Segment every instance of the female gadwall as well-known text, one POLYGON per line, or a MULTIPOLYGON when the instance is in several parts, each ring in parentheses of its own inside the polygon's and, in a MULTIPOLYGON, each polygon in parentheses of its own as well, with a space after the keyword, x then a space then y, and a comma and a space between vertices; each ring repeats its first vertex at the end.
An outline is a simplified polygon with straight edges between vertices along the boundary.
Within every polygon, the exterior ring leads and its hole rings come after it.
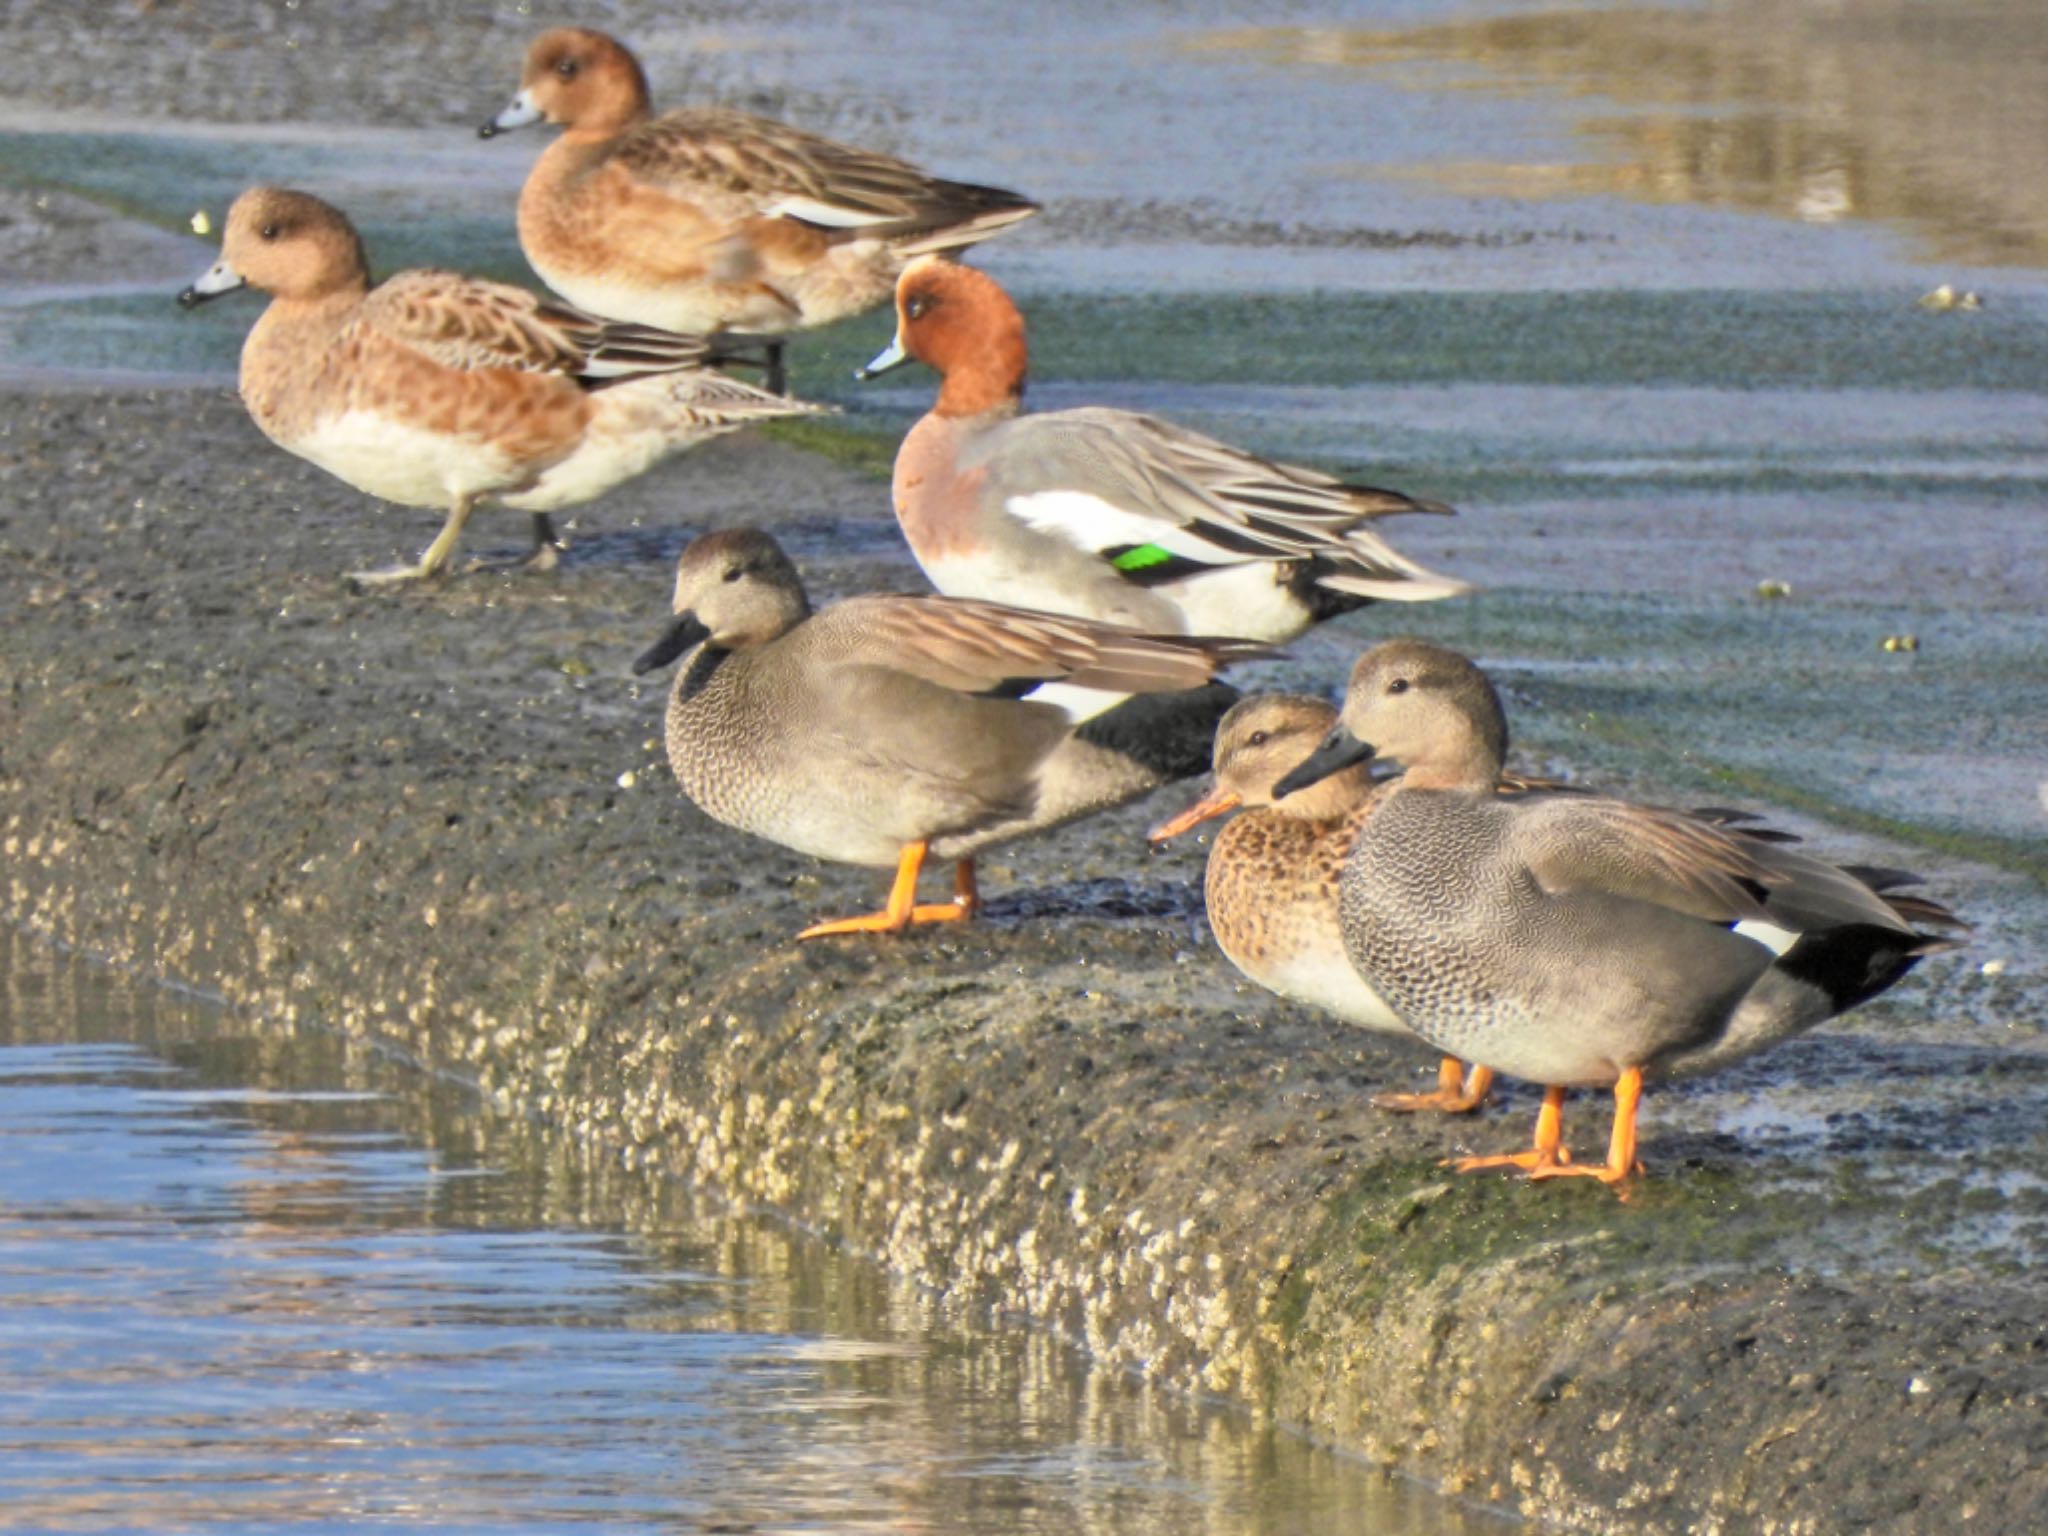
POLYGON ((751 422, 820 410, 710 371, 711 349, 702 339, 600 320, 513 287, 434 270, 401 271, 373 289, 361 240, 343 213, 304 193, 260 186, 238 196, 226 219, 222 257, 179 298, 188 307, 250 284, 274 296, 245 341, 240 364, 241 395, 257 426, 274 442, 372 496, 405 505, 448 508, 443 529, 414 565, 355 574, 357 582, 378 583, 431 577, 446 567, 474 504, 486 498, 533 513, 537 554, 545 564, 558 544, 547 513, 593 499, 673 453, 751 422))
POLYGON ((1397 552, 1371 526, 1391 512, 1449 512, 1444 504, 1343 482, 1313 470, 1273 462, 1150 416, 1104 407, 1019 415, 1028 363, 1023 320, 1009 296, 983 272, 931 257, 908 267, 897 287, 897 339, 861 372, 869 378, 914 359, 930 364, 943 380, 934 408, 905 436, 894 465, 894 502, 914 557, 938 589, 952 595, 1004 601, 1162 632, 1229 634, 1282 643, 1322 620, 1375 600, 1421 601, 1464 593, 1466 583, 1437 575, 1397 552))
POLYGON ((1854 1006, 1892 985, 1922 958, 1958 943, 1911 926, 1962 927, 1939 903, 1884 894, 1903 876, 1838 867, 1688 814, 1592 794, 1536 792, 1506 799, 1493 793, 1507 747, 1506 718, 1490 681, 1466 658, 1423 641, 1397 640, 1372 648, 1354 666, 1339 727, 1311 759, 1274 786, 1283 797, 1373 756, 1405 765, 1357 837, 1340 882, 1340 919, 1351 962, 1416 1032, 1441 1049, 1547 1086, 1533 1148, 1510 1157, 1466 1159, 1460 1168, 1512 1164, 1538 1178, 1585 1174, 1615 1183, 1637 1169, 1635 1116, 1645 1077, 1713 1069, 1854 1006), (1613 1084, 1617 1109, 1606 1164, 1568 1164, 1560 1153, 1562 1095, 1567 1085, 1613 1084))
MULTIPOLYGON (((1206 865, 1205 899, 1208 922, 1224 955, 1251 980, 1283 997, 1324 1010, 1352 1025, 1413 1040, 1415 1035, 1349 962, 1338 921, 1339 874, 1357 830, 1370 816, 1381 792, 1362 763, 1276 802, 1271 789, 1276 781, 1312 754, 1337 722, 1338 710, 1327 701, 1304 694, 1271 694, 1247 698, 1234 705, 1218 725, 1214 751, 1214 784, 1210 793, 1149 833, 1155 844, 1187 831, 1203 821, 1238 811, 1217 835, 1206 865)), ((1440 1064, 1438 1089, 1429 1093, 1390 1093, 1374 1097, 1381 1109, 1467 1112, 1485 1102, 1493 1073, 1475 1066, 1468 1078, 1457 1056, 1445 1056, 1440 1064)))
POLYGON ((808 927, 799 938, 969 918, 978 906, 971 860, 983 849, 1128 800, 1161 782, 1138 755, 1090 737, 1082 725, 1134 695, 1199 691, 1227 663, 1271 654, 1242 640, 1151 636, 1086 621, 982 603, 927 596, 857 596, 813 614, 797 571, 772 537, 752 529, 705 534, 683 551, 668 631, 633 664, 636 674, 682 660, 667 709, 665 746, 680 786, 702 810, 724 823, 824 859, 896 869, 896 881, 883 911, 808 927), (916 880, 926 855, 958 862, 954 902, 917 906, 916 880))
POLYGON ((480 130, 485 137, 545 119, 566 129, 534 165, 518 203, 518 234, 527 259, 551 288, 592 312, 681 331, 803 329, 860 313, 886 300, 904 264, 920 253, 961 249, 1037 212, 1038 204, 1006 190, 939 179, 885 154, 846 146, 778 122, 723 108, 686 109, 653 116, 646 76, 632 53, 611 37, 584 28, 544 32, 528 49, 518 95, 480 130))

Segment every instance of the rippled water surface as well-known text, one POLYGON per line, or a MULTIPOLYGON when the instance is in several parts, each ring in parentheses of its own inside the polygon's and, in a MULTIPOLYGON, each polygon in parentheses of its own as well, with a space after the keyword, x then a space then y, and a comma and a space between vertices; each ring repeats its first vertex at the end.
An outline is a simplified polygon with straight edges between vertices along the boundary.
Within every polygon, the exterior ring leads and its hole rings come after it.
POLYGON ((17 940, 0 940, 0 1528, 57 1530, 337 1530, 379 1525, 535 1530, 581 1525, 697 1532, 1240 1533, 1367 1532, 1440 1536, 1509 1528, 1231 1413, 1158 1398, 1123 1376, 1093 1372, 1044 1338, 961 1329, 822 1242, 696 1205, 685 1192, 581 1161, 574 1147, 478 1114, 466 1094, 328 1036, 264 1030, 17 940))

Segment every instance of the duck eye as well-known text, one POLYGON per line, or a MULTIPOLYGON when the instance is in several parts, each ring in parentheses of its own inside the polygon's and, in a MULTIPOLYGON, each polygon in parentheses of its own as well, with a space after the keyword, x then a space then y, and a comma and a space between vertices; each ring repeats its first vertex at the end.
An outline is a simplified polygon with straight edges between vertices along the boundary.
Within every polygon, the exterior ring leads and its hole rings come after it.
POLYGON ((1248 738, 1248 745, 1255 747, 1263 745, 1270 739, 1270 732, 1263 730, 1259 730, 1252 733, 1248 738))
POLYGON ((1396 678, 1389 683, 1388 690, 1389 694, 1401 694, 1407 692, 1411 686, 1409 680, 1405 678, 1396 678))
POLYGON ((906 317, 912 321, 920 319, 930 311, 935 301, 927 294, 920 293, 912 295, 906 300, 904 308, 906 317))
POLYGON ((273 241, 277 239, 280 233, 280 226, 274 222, 264 224, 259 231, 260 238, 266 241, 273 241))
POLYGON ((743 568, 737 565, 726 570, 723 575, 723 582, 730 583, 739 581, 744 573, 743 568))
POLYGON ((566 81, 575 78, 579 70, 579 61, 574 58, 563 58, 555 64, 554 69, 558 76, 566 81))

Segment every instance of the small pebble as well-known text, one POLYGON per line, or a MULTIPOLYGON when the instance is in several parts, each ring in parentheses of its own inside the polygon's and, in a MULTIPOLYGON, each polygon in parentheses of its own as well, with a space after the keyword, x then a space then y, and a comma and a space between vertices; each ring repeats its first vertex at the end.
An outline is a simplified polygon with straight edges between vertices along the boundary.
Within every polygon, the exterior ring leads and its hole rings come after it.
POLYGON ((192 214, 189 221, 190 228, 195 235, 203 237, 212 234, 213 226, 207 210, 199 209, 192 214))
POLYGON ((1793 590, 1790 582, 1774 579, 1768 579, 1758 583, 1755 594, 1761 599, 1777 599, 1789 597, 1793 590))
POLYGON ((633 789, 637 783, 637 773, 630 769, 621 773, 616 780, 617 786, 622 789, 633 789))
POLYGON ((1885 636, 1881 642, 1883 650, 1887 652, 1918 652, 1919 642, 1916 635, 1908 633, 1885 636))
POLYGON ((1987 976, 1995 976, 2002 975, 2007 967, 2007 962, 2003 959, 1992 959, 1983 962, 1980 968, 1980 974, 1987 976))

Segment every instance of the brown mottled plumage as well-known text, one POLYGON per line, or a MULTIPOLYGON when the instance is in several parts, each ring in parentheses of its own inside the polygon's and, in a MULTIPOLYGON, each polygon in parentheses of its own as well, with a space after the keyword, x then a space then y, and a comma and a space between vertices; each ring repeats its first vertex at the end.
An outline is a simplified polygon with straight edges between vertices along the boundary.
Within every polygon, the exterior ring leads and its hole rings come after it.
MULTIPOLYGON (((1272 785, 1311 754, 1337 720, 1336 707, 1312 695, 1272 694, 1243 699, 1219 722, 1214 749, 1214 783, 1210 794, 1151 833, 1160 842, 1213 817, 1239 811, 1217 834, 1206 865, 1205 898, 1208 920, 1221 950, 1250 979, 1284 997, 1326 1010, 1352 1025, 1413 1040, 1413 1033, 1350 965, 1338 921, 1339 878, 1355 837, 1383 794, 1362 765, 1335 774, 1299 794, 1275 801, 1272 785)), ((1465 1112, 1484 1102, 1492 1074, 1476 1068, 1468 1080, 1458 1058, 1447 1056, 1439 1066, 1438 1087, 1428 1094, 1384 1094, 1374 1101, 1384 1109, 1465 1112)))
POLYGON ((449 508, 443 530, 416 565, 358 577, 380 581, 432 576, 445 566, 473 504, 487 498, 534 513, 537 547, 553 546, 546 513, 591 499, 677 450, 752 421, 818 410, 714 373, 704 339, 600 320, 514 287, 437 270, 403 271, 372 288, 361 240, 342 213, 304 193, 260 186, 239 196, 226 220, 222 259, 186 295, 189 303, 250 283, 274 296, 242 348, 240 388, 252 417, 270 439, 372 495, 399 504, 449 508))
POLYGON ((960 249, 1036 212, 1037 205, 1009 191, 939 179, 889 155, 847 146, 788 125, 725 108, 696 108, 653 116, 645 73, 628 49, 602 32, 563 27, 542 34, 529 48, 516 101, 485 126, 486 136, 542 118, 566 130, 539 158, 518 200, 518 234, 528 259, 552 289, 594 312, 685 331, 795 329, 828 323, 885 302, 904 263, 921 252, 960 249))

